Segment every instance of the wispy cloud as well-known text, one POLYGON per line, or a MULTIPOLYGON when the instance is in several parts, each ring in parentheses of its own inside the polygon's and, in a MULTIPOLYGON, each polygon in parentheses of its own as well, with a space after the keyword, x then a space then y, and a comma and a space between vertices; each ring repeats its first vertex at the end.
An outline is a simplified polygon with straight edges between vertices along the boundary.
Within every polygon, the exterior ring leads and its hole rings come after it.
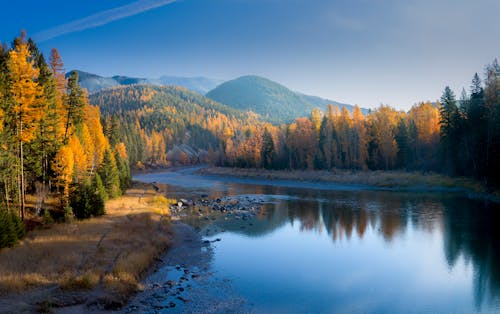
POLYGON ((34 39, 40 42, 46 41, 63 35, 98 27, 109 23, 118 20, 135 15, 153 9, 170 4, 178 0, 140 0, 135 2, 122 6, 103 11, 92 15, 47 29, 39 32, 33 35, 34 39))

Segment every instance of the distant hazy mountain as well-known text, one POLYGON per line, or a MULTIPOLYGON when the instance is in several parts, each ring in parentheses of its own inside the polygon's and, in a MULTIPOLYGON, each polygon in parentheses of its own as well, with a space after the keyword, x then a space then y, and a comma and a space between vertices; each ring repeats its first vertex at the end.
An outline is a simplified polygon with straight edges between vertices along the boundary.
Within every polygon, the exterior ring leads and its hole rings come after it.
POLYGON ((298 117, 309 115, 314 107, 325 111, 328 104, 338 105, 340 108, 345 107, 352 112, 353 106, 325 99, 319 97, 306 95, 292 91, 280 84, 265 78, 257 76, 244 76, 233 80, 223 83, 206 94, 207 97, 224 104, 240 110, 250 110, 261 115, 266 120, 277 123, 289 122, 298 117))
POLYGON ((160 85, 171 85, 184 87, 190 90, 204 94, 224 81, 203 77, 189 77, 163 76, 157 79, 145 78, 139 78, 123 76, 103 77, 98 75, 77 70, 73 70, 79 74, 79 82, 82 87, 87 89, 89 93, 93 93, 111 87, 123 85, 143 84, 160 85))

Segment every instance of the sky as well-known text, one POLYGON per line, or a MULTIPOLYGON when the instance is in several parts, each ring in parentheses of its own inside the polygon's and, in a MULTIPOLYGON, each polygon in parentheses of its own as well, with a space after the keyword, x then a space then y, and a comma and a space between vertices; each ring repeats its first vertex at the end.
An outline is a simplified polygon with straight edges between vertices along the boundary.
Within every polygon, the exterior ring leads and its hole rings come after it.
POLYGON ((450 86, 458 96, 463 88, 468 89, 474 72, 483 73, 485 65, 500 57, 500 17, 500 1, 496 0, 128 0, 93 0, 77 1, 57 0, 31 1, 3 1, 0 12, 0 41, 10 43, 24 28, 47 56, 54 46, 60 51, 67 70, 77 69, 105 76, 121 75, 154 78, 164 75, 191 76, 203 76, 225 80, 251 74, 263 76, 280 83, 293 90, 367 108, 373 108, 383 104, 406 110, 419 101, 435 101, 440 97, 445 86, 450 86))

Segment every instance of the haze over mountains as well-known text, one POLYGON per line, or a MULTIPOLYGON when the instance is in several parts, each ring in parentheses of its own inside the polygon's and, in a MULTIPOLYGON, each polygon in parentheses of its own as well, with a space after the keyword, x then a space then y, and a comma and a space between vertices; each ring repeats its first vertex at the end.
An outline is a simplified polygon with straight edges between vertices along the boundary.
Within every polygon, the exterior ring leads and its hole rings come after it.
POLYGON ((162 76, 159 78, 142 78, 123 76, 104 77, 94 74, 78 70, 74 70, 67 73, 76 72, 79 74, 79 82, 82 87, 87 89, 89 93, 93 93, 103 89, 109 88, 122 85, 132 85, 136 84, 155 85, 168 85, 181 86, 199 93, 204 94, 217 86, 224 81, 205 77, 189 77, 167 76, 162 76))
MULTIPOLYGON (((278 83, 263 77, 249 75, 240 77, 226 82, 219 80, 203 77, 186 77, 164 76, 158 79, 140 78, 121 76, 105 77, 77 70, 79 77, 80 85, 85 88, 92 94, 108 88, 130 85, 155 85, 180 86, 199 93, 226 106, 242 111, 252 111, 260 115, 263 119, 272 123, 288 123, 299 117, 308 116, 315 107, 325 112, 329 103, 340 108, 346 107, 351 113, 354 106, 315 96, 307 95, 293 91, 278 83)), ((363 113, 367 113, 367 109, 362 109, 363 113)))

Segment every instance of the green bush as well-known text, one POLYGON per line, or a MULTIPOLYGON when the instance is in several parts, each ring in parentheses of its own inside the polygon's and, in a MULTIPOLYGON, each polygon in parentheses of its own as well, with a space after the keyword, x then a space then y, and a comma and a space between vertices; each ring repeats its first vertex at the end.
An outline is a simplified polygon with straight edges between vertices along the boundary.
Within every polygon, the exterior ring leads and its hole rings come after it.
POLYGON ((12 246, 17 243, 19 239, 22 239, 25 235, 25 228, 24 224, 14 212, 9 212, 3 209, 0 209, 0 248, 12 246))
POLYGON ((89 218, 93 216, 100 216, 105 214, 105 201, 104 196, 102 192, 98 186, 98 180, 95 176, 91 183, 89 182, 80 185, 76 190, 71 196, 70 201, 70 205, 72 209, 75 216, 79 219, 84 219, 89 218))
POLYGON ((44 224, 46 225, 50 225, 54 223, 54 220, 50 213, 51 212, 47 209, 44 209, 43 212, 43 216, 44 224))

